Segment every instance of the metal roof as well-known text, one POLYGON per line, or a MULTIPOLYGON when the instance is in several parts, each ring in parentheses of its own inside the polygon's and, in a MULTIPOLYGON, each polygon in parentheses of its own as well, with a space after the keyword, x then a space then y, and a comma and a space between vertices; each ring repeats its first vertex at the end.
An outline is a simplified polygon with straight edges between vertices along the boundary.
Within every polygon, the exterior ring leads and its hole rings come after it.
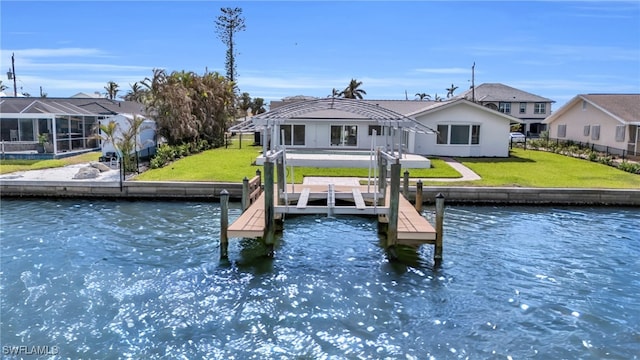
POLYGON ((265 127, 270 127, 284 123, 291 119, 310 118, 337 119, 360 119, 376 121, 379 125, 402 129, 410 131, 425 133, 435 133, 436 131, 422 124, 411 117, 398 113, 383 106, 360 100, 340 98, 324 98, 311 100, 297 101, 281 106, 275 109, 255 116, 251 118, 251 125, 245 122, 229 129, 233 131, 248 130, 259 130, 265 127), (344 113, 353 114, 349 117, 345 117, 344 113))

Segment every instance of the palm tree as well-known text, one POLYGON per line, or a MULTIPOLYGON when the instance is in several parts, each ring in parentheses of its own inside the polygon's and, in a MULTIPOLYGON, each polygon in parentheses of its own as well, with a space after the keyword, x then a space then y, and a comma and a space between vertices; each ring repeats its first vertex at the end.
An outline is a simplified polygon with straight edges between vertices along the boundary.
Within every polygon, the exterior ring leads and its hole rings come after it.
POLYGON ((333 87, 332 92, 329 96, 326 97, 329 97, 334 98, 339 97, 341 96, 341 92, 335 88, 334 89, 333 87))
POLYGON ((419 98, 420 102, 421 101, 426 98, 428 100, 432 99, 431 98, 430 95, 429 95, 425 93, 416 93, 415 96, 419 98))
POLYGON ((112 144, 116 151, 117 156, 120 157, 120 152, 117 146, 116 137, 119 127, 115 121, 111 120, 106 124, 96 123, 98 132, 94 137, 102 141, 106 144, 112 144))
POLYGON ((434 101, 439 102, 439 101, 443 101, 443 98, 441 97, 436 93, 434 97, 434 101))
POLYGON ((243 92, 240 97, 239 107, 242 112, 243 115, 246 122, 247 113, 250 108, 251 110, 252 100, 249 93, 245 92, 243 92))
POLYGON ((5 85, 1 83, 3 82, 0 79, 0 91, 4 91, 5 90, 9 88, 5 85))
POLYGON ((363 95, 366 95, 366 91, 358 88, 362 85, 362 82, 355 79, 351 79, 350 83, 348 85, 341 93, 341 94, 344 98, 357 99, 363 99, 363 95))
POLYGON ((251 109, 253 115, 257 115, 266 112, 266 110, 264 107, 264 100, 265 99, 257 97, 259 98, 254 98, 252 102, 251 109))
POLYGON ((134 84, 130 84, 131 90, 129 90, 127 94, 121 97, 123 100, 128 101, 143 102, 146 91, 141 83, 135 82, 134 84))
POLYGON ((115 99, 116 96, 119 90, 118 89, 118 84, 110 80, 104 88, 106 91, 105 95, 111 100, 115 99))
POLYGON ((447 88, 447 98, 449 98, 453 96, 454 95, 454 91, 458 89, 459 88, 452 83, 450 88, 447 88))

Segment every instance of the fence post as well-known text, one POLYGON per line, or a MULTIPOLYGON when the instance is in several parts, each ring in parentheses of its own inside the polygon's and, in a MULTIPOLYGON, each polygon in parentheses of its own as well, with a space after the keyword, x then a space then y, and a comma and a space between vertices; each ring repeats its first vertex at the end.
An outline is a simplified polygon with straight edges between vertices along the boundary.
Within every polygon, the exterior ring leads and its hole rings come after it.
POLYGON ((228 238, 227 234, 228 224, 228 214, 229 192, 224 188, 220 193, 221 210, 220 231, 220 259, 228 259, 228 238))

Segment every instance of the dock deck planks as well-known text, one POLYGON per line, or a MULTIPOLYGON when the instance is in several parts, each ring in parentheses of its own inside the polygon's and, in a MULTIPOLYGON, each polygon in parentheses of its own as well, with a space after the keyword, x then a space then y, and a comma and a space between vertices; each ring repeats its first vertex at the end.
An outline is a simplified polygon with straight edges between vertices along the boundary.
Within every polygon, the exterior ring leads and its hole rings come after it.
POLYGON ((228 237, 255 238, 263 237, 264 233, 265 225, 264 193, 262 193, 255 202, 228 227, 227 232, 228 237))
POLYGON ((297 202, 297 208, 306 208, 308 202, 310 191, 311 190, 307 187, 308 188, 303 188, 303 189, 297 202))
MULTIPOLYGON (((435 243, 436 232, 433 226, 421 214, 416 211, 414 207, 404 196, 399 196, 399 203, 398 226, 398 239, 401 244, 410 244, 415 245, 435 243)), ((248 209, 229 226, 227 232, 229 238, 233 237, 258 238, 263 236, 265 227, 264 201, 264 192, 248 209)), ((314 193, 327 193, 327 186, 305 186, 301 190, 297 205, 298 209, 303 203, 305 208, 310 197, 314 193)), ((335 186, 336 195, 343 193, 351 193, 358 209, 366 207, 360 188, 355 187, 335 186)), ((378 215, 378 221, 383 222, 388 222, 388 218, 383 215, 378 215)), ((386 207, 388 207, 389 193, 387 189, 386 207)))
POLYGON ((366 207, 362 194, 359 188, 353 188, 352 191, 353 196, 355 204, 357 209, 365 209, 366 207))

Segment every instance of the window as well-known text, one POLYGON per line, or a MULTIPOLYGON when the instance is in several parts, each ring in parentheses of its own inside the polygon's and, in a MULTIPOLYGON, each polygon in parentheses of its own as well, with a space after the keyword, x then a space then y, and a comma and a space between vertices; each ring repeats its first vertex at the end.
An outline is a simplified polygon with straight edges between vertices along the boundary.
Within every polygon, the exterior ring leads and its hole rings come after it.
POLYGON ((626 126, 624 125, 620 125, 616 126, 616 142, 623 142, 625 139, 625 134, 626 126))
POLYGON ((599 140, 600 129, 600 125, 593 125, 591 129, 591 139, 594 140, 599 140))
POLYGON ((284 145, 305 145, 305 125, 280 125, 281 134, 284 130, 284 136, 282 140, 284 145))
POLYGON ((534 114, 545 114, 546 112, 546 103, 535 103, 534 106, 534 114))
POLYGON ((448 144, 448 130, 449 126, 447 125, 438 125, 437 128, 438 132, 437 137, 437 144, 448 144))
POLYGON ((437 136, 437 144, 466 145, 472 144, 476 145, 480 143, 480 125, 438 125, 437 129, 439 133, 437 136))
POLYGON ((519 109, 519 113, 521 114, 525 114, 526 112, 527 103, 525 102, 520 102, 519 109))
POLYGON ((480 133, 480 125, 472 125, 471 140, 471 144, 477 145, 478 143, 479 145, 480 133))
POLYGON ((500 101, 498 110, 503 113, 508 114, 510 114, 511 110, 511 103, 507 102, 501 102, 500 101))
POLYGON ((451 125, 451 129, 450 144, 469 144, 469 125, 451 125))
POLYGON ((368 132, 369 136, 373 136, 373 132, 375 129, 377 137, 378 136, 382 136, 383 134, 383 130, 382 126, 378 125, 369 125, 368 128, 368 132))
POLYGON ((589 136, 590 134, 590 125, 585 125, 583 129, 583 135, 585 136, 589 136))
POLYGON ((357 146, 357 130, 359 128, 355 125, 331 125, 330 136, 331 146, 357 146))
POLYGON ((558 137, 561 138, 567 137, 566 136, 566 124, 564 125, 558 125, 557 129, 558 133, 558 137))

